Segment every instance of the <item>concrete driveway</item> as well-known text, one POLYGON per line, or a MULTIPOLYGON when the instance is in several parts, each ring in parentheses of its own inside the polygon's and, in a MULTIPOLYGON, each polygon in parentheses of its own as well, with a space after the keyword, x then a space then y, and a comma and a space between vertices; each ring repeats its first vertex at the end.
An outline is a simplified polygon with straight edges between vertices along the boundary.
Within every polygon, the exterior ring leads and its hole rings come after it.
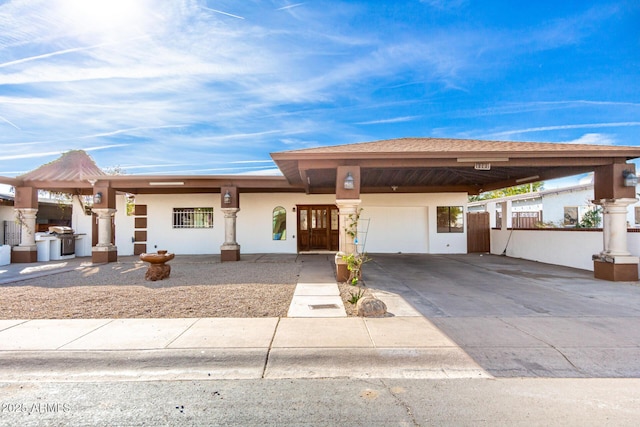
POLYGON ((364 267, 364 280, 369 287, 400 295, 466 351, 480 366, 496 377, 640 378, 640 282, 626 283, 595 280, 591 272, 487 254, 445 255, 393 255, 371 254, 372 261, 364 267))

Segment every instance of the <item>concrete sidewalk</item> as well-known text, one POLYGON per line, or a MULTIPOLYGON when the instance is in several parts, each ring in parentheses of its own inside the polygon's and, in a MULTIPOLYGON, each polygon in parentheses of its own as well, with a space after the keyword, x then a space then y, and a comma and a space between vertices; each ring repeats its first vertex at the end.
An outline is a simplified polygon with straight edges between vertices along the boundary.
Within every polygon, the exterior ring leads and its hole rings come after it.
POLYGON ((351 318, 246 318, 160 319, 4 320, 0 321, 0 381, 92 380, 97 379, 129 380, 235 378, 316 378, 320 377, 389 378, 484 378, 489 377, 470 357, 424 317, 390 317, 373 319, 351 318))
MULTIPOLYGON (((465 352, 400 297, 382 293, 378 295, 389 307, 390 316, 383 318, 362 318, 346 317, 328 256, 307 256, 303 266, 288 318, 223 318, 0 320, 0 381, 71 381, 105 379, 115 380, 210 379, 302 378, 350 377, 361 378, 490 378, 465 352)), ((3 278, 23 278, 27 274, 49 274, 79 267, 83 260, 71 260, 67 262, 27 267, 10 266, 13 270, 3 278)))

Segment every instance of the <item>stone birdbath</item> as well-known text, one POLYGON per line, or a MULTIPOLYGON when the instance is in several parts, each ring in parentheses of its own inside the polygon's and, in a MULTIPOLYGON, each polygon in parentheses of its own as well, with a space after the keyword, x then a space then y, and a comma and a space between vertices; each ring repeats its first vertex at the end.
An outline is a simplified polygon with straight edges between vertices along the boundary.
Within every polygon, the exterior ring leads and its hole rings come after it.
POLYGON ((144 253, 139 256, 141 260, 150 264, 145 274, 145 279, 151 281, 162 280, 169 277, 172 268, 166 263, 175 257, 175 253, 169 253, 165 250, 158 250, 158 253, 144 253))

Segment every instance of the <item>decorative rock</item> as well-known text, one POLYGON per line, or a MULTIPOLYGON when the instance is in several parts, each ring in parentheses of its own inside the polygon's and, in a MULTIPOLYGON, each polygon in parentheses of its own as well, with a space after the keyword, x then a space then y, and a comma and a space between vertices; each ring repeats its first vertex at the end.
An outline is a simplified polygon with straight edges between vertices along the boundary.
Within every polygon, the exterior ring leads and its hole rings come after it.
POLYGON ((145 274, 145 279, 149 281, 155 281, 164 279, 169 277, 171 270, 171 266, 167 264, 150 264, 150 265, 145 274))
POLYGON ((365 317, 383 317, 387 314, 387 309, 386 304, 382 301, 376 298, 372 297, 365 297, 358 300, 356 307, 358 316, 365 317))

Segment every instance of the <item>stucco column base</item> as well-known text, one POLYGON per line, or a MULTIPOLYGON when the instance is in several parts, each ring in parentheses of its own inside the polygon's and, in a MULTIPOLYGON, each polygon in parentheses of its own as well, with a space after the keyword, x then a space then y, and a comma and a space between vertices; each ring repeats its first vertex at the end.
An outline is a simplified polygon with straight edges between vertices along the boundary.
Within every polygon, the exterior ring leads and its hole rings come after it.
MULTIPOLYGON (((612 281, 638 281, 639 277, 638 272, 638 263, 636 258, 636 263, 621 263, 611 262, 601 259, 594 259, 594 277, 598 279, 612 281)), ((633 256, 628 258, 634 258, 633 256)))
POLYGON ((117 262, 117 247, 113 245, 108 246, 94 246, 92 249, 92 263, 99 264, 106 263, 117 262))
POLYGON ((240 245, 222 245, 220 255, 221 262, 231 262, 240 260, 240 245))
POLYGON ((603 251, 593 256, 594 266, 594 278, 612 281, 637 281, 639 258, 629 253, 627 242, 627 208, 630 204, 635 203, 638 199, 626 198, 606 199, 594 200, 593 203, 602 206, 603 210, 603 251))
POLYGON ((24 246, 19 246, 13 247, 11 254, 11 263, 33 263, 37 262, 37 247, 34 245, 26 245, 24 246))
POLYGON ((224 214, 225 222, 225 242, 220 246, 221 254, 221 262, 234 261, 240 261, 240 246, 236 241, 236 223, 237 213, 241 210, 238 208, 221 208, 224 214))

